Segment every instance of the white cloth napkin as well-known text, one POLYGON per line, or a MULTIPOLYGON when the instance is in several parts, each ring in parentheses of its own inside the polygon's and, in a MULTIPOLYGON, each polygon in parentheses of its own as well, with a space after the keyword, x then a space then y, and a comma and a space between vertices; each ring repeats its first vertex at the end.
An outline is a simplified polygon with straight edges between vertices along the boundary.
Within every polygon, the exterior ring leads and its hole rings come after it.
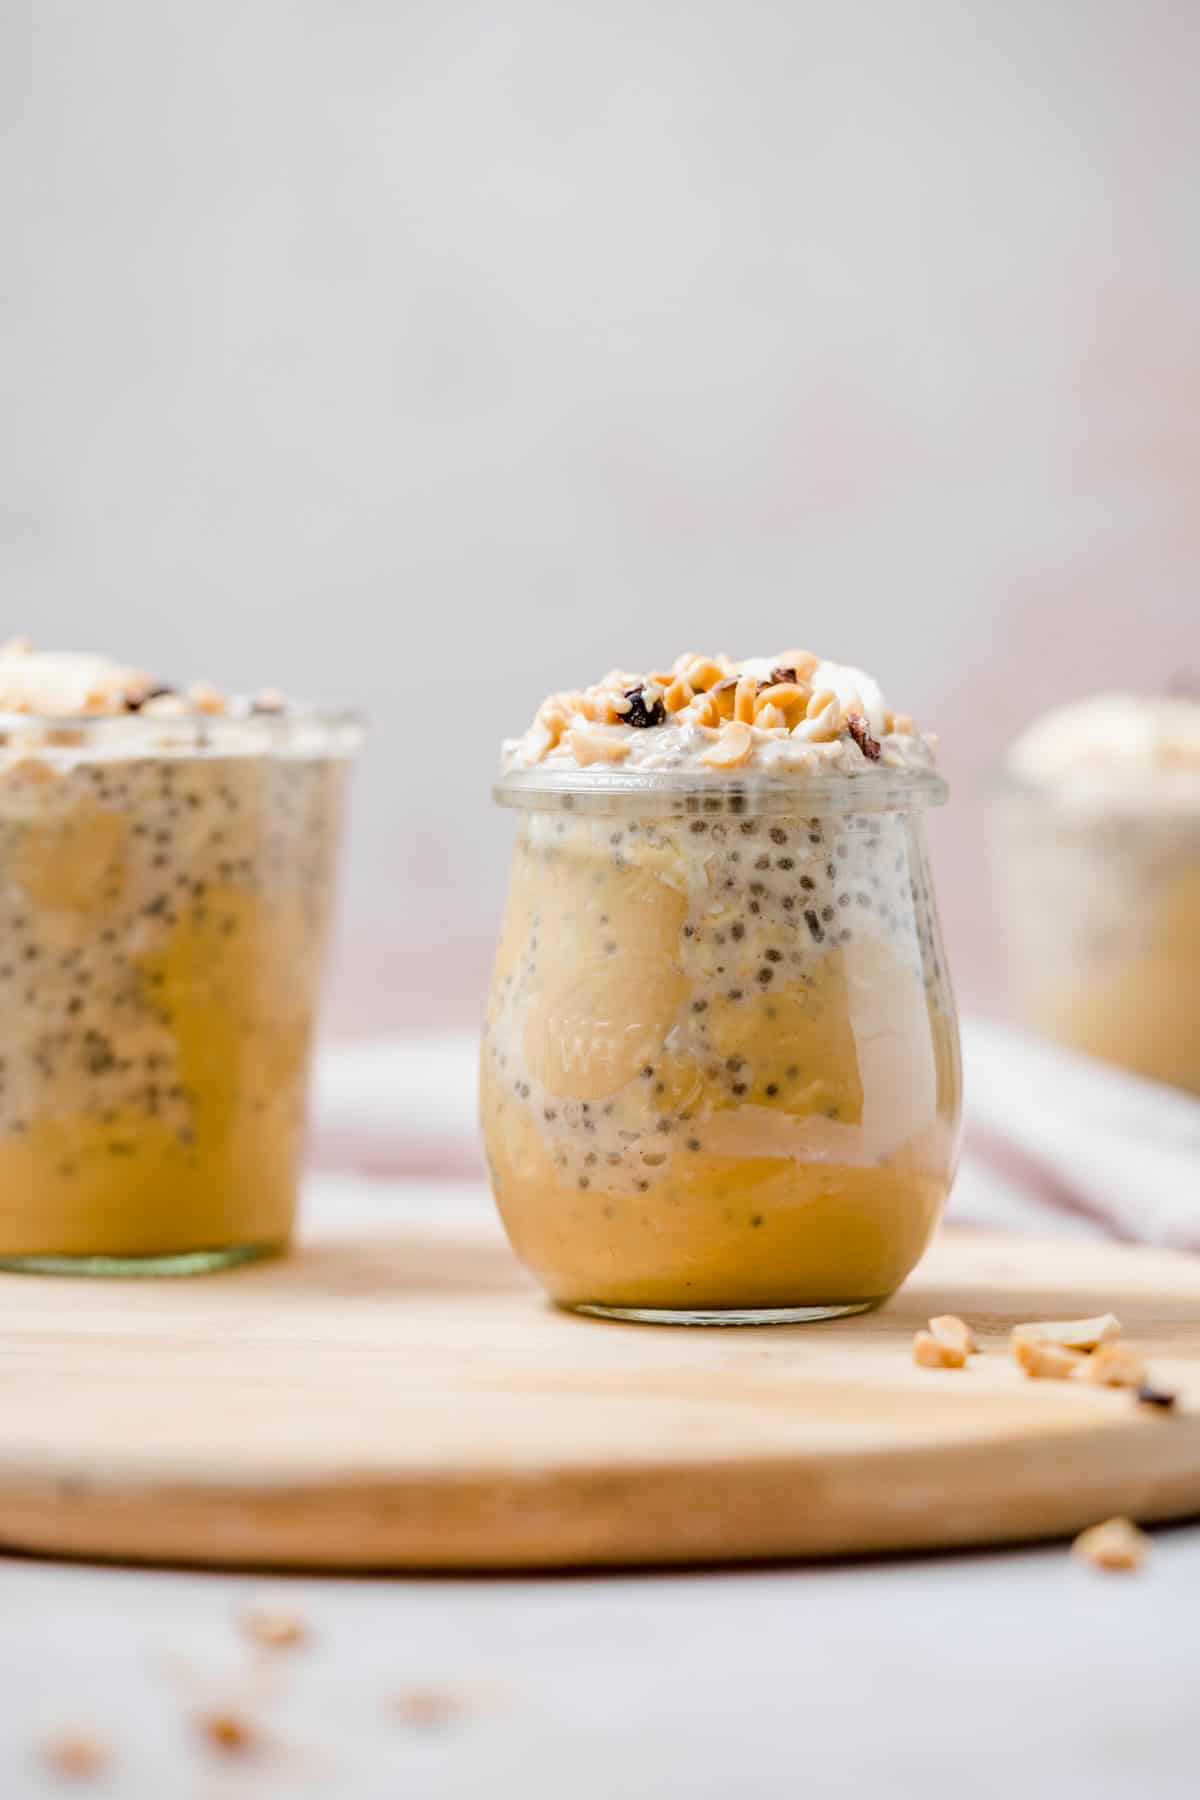
MULTIPOLYGON (((1048 1045, 1009 1026, 971 1017, 963 1029, 966 1106, 964 1153, 949 1210, 954 1221, 1035 1233, 1118 1238, 1200 1250, 1200 1099, 1048 1045)), ((436 1175, 452 1179, 483 1174, 476 1115, 478 1043, 471 1033, 419 1037, 390 1037, 326 1046, 318 1056, 314 1092, 314 1158, 319 1167, 379 1176, 436 1175)))
POLYGON ((1029 1230, 1052 1229, 1200 1250, 1200 1099, 1053 1046, 1012 1027, 973 1017, 963 1027, 966 1125, 963 1162, 950 1207, 954 1218, 1029 1230))

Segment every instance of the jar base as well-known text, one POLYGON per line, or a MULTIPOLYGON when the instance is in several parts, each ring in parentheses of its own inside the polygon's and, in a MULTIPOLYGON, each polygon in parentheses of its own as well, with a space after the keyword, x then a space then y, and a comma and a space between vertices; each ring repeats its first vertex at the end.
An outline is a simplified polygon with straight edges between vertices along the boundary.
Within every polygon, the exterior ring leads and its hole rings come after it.
POLYGON ((610 1305, 595 1303, 557 1303, 565 1310, 592 1317, 627 1322, 657 1325, 726 1327, 806 1324, 862 1314, 882 1304, 881 1300, 861 1301, 790 1307, 658 1308, 610 1305))
POLYGON ((287 1245, 281 1242, 229 1246, 224 1248, 142 1255, 0 1255, 0 1273, 9 1272, 41 1275, 113 1278, 142 1277, 178 1277, 213 1273, 284 1253, 287 1245))

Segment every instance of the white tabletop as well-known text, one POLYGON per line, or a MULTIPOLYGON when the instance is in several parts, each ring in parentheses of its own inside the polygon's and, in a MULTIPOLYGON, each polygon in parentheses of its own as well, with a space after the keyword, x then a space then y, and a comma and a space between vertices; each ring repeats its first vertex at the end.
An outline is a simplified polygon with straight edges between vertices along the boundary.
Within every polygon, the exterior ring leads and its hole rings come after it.
POLYGON ((39 1736, 60 1726, 103 1726, 113 1739, 115 1765, 95 1791, 127 1800, 173 1800, 174 1796, 336 1795, 342 1800, 493 1795, 582 1799, 869 1794, 1008 1800, 1194 1800, 1200 1747, 1200 1526, 1160 1532, 1150 1561, 1138 1575, 1098 1575, 1057 1549, 739 1572, 503 1579, 284 1579, 0 1562, 0 1766, 6 1800, 64 1791, 35 1754, 39 1736), (274 1655, 278 1691, 246 1701, 252 1651, 238 1624, 245 1602, 264 1593, 280 1597, 309 1621, 311 1644, 274 1655), (231 1702, 263 1729, 263 1749, 239 1758, 210 1748, 196 1733, 192 1713, 231 1702), (449 1690, 465 1707, 454 1722, 421 1728, 394 1716, 392 1697, 411 1688, 449 1690))
MULTIPOLYGON (((518 1578, 273 1578, 0 1560, 0 1798, 7 1800, 91 1791, 121 1800, 337 1795, 339 1800, 430 1800, 487 1793, 530 1800, 650 1800, 879 1794, 960 1800, 1192 1800, 1200 1790, 1200 1525, 1158 1531, 1152 1555, 1138 1574, 1097 1574, 1060 1547, 740 1571, 518 1578), (58 1729, 103 1730, 114 1749, 104 1780, 67 1783, 43 1764, 38 1744, 58 1729), (309 1643, 264 1659, 240 1623, 248 1601, 274 1596, 309 1624, 309 1643), (241 1756, 213 1749, 196 1729, 195 1714, 231 1705, 257 1728, 262 1744, 241 1756), (396 1713, 396 1696, 414 1689, 445 1693, 461 1710, 442 1725, 415 1725, 396 1713)), ((476 1203, 468 1186, 406 1197, 394 1189, 321 1185, 316 1210, 377 1214, 476 1203)))

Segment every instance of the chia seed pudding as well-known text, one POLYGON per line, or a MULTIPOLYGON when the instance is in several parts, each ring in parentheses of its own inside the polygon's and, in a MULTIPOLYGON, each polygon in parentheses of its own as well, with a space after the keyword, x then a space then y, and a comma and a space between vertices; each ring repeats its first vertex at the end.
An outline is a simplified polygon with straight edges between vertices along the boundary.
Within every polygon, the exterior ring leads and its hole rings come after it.
POLYGON ((357 724, 291 708, 277 694, 239 703, 201 685, 184 693, 104 659, 39 654, 19 645, 0 648, 0 994, 6 1002, 0 1041, 0 1265, 11 1267, 168 1272, 210 1267, 284 1246, 293 1223, 312 1023, 337 857, 345 771, 359 738, 357 724))
POLYGON ((993 842, 1023 1019, 1034 1029, 1074 1049, 1200 1094, 1200 699, 1099 695, 1050 713, 1031 727, 1013 748, 995 793, 993 842))
POLYGON ((497 1202, 515 1248, 560 1304, 618 1316, 692 1322, 754 1322, 860 1311, 891 1293, 920 1256, 950 1188, 958 1139, 959 1085, 955 1015, 929 879, 921 810, 942 797, 931 740, 895 722, 868 676, 792 652, 760 664, 690 657, 648 678, 619 672, 581 694, 551 697, 525 737, 507 746, 498 799, 521 810, 512 880, 482 1049, 484 1138, 497 1202), (796 732, 818 718, 820 734, 796 732))

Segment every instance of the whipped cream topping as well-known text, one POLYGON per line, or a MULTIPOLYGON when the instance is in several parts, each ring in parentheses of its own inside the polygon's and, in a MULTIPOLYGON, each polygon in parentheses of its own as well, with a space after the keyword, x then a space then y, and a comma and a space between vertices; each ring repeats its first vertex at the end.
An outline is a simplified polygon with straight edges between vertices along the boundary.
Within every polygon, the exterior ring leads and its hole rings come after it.
POLYGON ((0 647, 0 711, 37 714, 60 718, 121 712, 144 700, 156 685, 151 675, 101 655, 65 652, 37 652, 24 640, 13 640, 0 647))
MULTIPOLYGON (((239 709, 239 705, 207 682, 197 682, 182 690, 143 669, 96 653, 36 650, 28 639, 17 638, 0 645, 0 713, 35 715, 59 720, 110 716, 143 711, 153 716, 180 717, 189 714, 220 714, 239 709)), ((271 690, 252 702, 241 702, 239 710, 280 711, 286 708, 285 698, 271 690)))
POLYGON ((1025 781, 1082 804, 1101 804, 1108 798, 1136 796, 1140 803, 1155 798, 1166 804, 1200 805, 1200 699, 1107 692, 1058 708, 1041 717, 1012 745, 1006 762, 1010 772, 1025 781))
POLYGON ((773 655, 741 659, 685 653, 669 668, 642 675, 616 669, 589 688, 553 693, 543 702, 527 732, 503 745, 502 766, 504 773, 541 766, 554 770, 592 767, 671 771, 709 777, 740 769, 758 773, 862 775, 881 765, 895 769, 927 769, 935 762, 936 738, 920 732, 910 717, 890 710, 878 682, 867 671, 796 649, 773 655))

